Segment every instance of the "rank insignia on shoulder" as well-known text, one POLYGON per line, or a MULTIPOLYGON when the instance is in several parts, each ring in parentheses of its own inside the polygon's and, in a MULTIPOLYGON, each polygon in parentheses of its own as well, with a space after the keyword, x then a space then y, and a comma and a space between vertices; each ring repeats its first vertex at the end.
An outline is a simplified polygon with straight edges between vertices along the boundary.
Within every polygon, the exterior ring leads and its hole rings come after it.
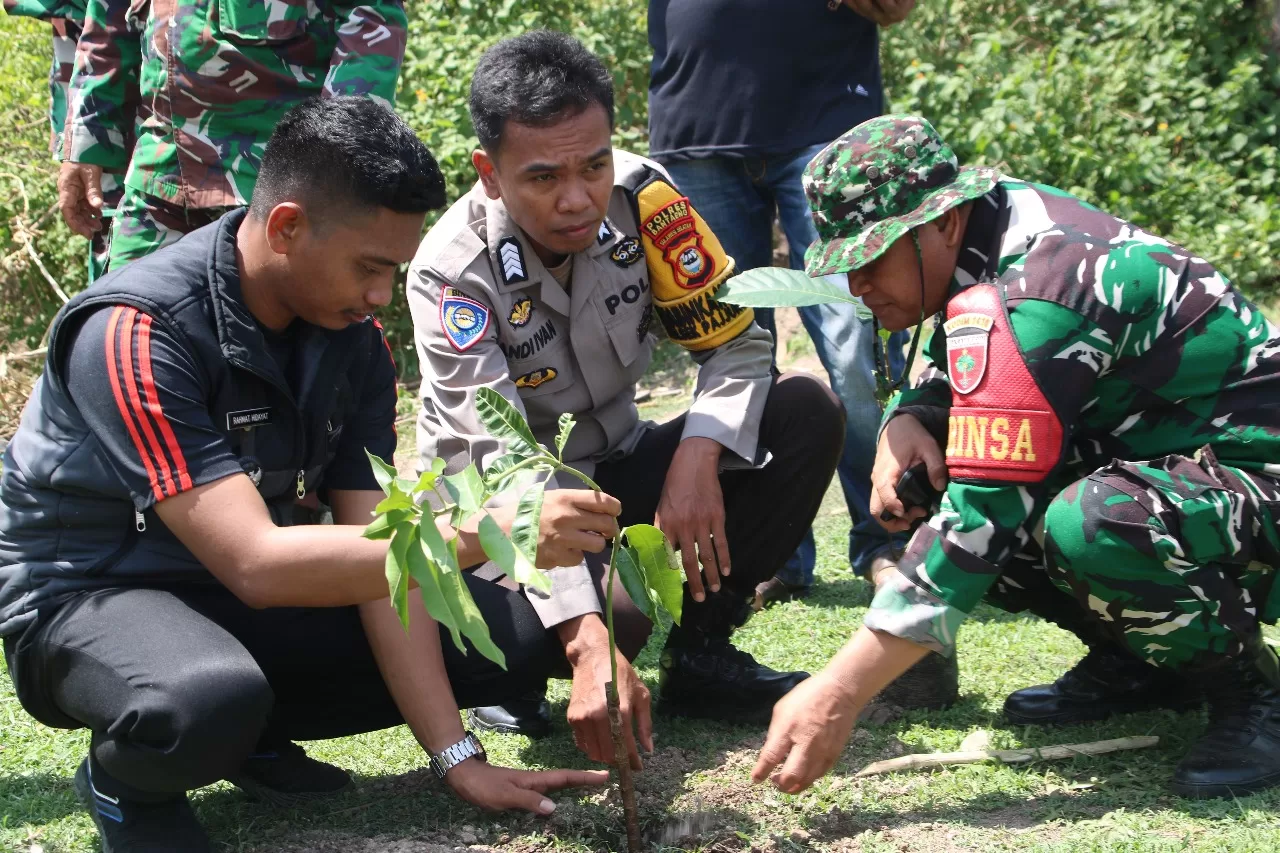
POLYGON ((511 235, 502 239, 498 245, 498 256, 504 283, 510 285, 528 281, 527 267, 519 240, 511 235))
POLYGON ((514 328, 520 328, 528 324, 531 318, 534 309, 531 300, 528 296, 521 296, 514 304, 508 316, 509 324, 514 328))
POLYGON ((459 352, 465 352, 482 337, 489 325, 489 310, 478 301, 459 295, 446 295, 441 303, 440 316, 442 329, 452 346, 459 352))
POLYGON ((944 322, 948 360, 947 369, 950 384, 958 394, 969 394, 977 388, 985 373, 988 361, 988 345, 989 335, 994 321, 992 317, 981 313, 962 313, 944 322))
POLYGON ((610 256, 614 263, 620 267, 625 268, 631 266, 641 259, 643 253, 640 243, 636 238, 630 237, 618 243, 613 249, 610 256))
POLYGON ((614 233, 606 220, 601 222, 597 237, 598 244, 603 245, 607 243, 612 238, 614 233))
POLYGON ((531 371, 520 376, 515 379, 515 384, 517 388, 526 388, 533 389, 538 387, 544 383, 553 380, 557 377, 558 373, 555 368, 549 367, 545 367, 531 371))

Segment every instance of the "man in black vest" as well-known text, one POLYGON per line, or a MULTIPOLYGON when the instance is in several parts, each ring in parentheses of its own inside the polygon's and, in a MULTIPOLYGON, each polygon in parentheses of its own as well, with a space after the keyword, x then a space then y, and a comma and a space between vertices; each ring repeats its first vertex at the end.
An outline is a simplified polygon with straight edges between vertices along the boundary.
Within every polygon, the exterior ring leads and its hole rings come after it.
MULTIPOLYGON (((390 303, 395 269, 414 255, 427 211, 444 204, 443 178, 429 152, 396 116, 368 99, 337 98, 303 103, 281 120, 265 152, 252 204, 109 276, 67 304, 54 325, 45 372, 5 453, 0 514, 0 629, 10 673, 23 707, 46 725, 92 730, 91 752, 76 774, 76 789, 89 806, 106 851, 208 851, 209 845, 184 792, 226 778, 260 799, 287 805, 339 790, 350 782, 344 770, 310 759, 292 740, 337 737, 407 722, 455 792, 482 807, 553 811, 543 792, 572 784, 601 784, 604 773, 515 771, 490 765, 459 719, 457 707, 503 702, 543 682, 564 655, 521 593, 469 577, 468 584, 508 662, 508 671, 444 642, 415 595, 408 636, 386 600, 385 543, 360 536, 381 495, 365 451, 390 461, 395 447, 395 368, 373 311, 390 303), (386 649, 412 644, 414 667, 378 667, 386 649), (332 508, 335 525, 307 525, 320 498, 332 508)), ((603 545, 621 507, 607 495, 549 492, 538 544, 539 566, 573 565, 603 545)), ((459 560, 464 567, 484 561, 474 529, 459 531, 459 560)))

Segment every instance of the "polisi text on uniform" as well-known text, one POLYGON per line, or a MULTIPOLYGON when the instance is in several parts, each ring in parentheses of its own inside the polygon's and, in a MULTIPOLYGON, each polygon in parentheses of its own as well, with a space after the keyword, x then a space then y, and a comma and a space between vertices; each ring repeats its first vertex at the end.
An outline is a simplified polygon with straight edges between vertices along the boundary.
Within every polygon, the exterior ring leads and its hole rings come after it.
POLYGON ((520 360, 528 358, 537 353, 558 336, 558 331, 553 320, 549 319, 536 330, 532 336, 521 342, 510 345, 503 343, 502 348, 508 360, 520 360))
POLYGON ((649 292, 649 283, 647 278, 641 277, 637 283, 626 286, 619 294, 611 294, 606 297, 605 304, 610 316, 614 316, 620 303, 634 304, 644 293, 649 292))

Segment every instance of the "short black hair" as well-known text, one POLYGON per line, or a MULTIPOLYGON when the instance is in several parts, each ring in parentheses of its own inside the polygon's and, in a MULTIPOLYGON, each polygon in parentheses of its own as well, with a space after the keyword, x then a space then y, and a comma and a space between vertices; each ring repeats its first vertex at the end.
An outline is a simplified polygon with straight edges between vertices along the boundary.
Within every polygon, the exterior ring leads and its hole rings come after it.
POLYGON ((614 126, 614 95, 612 78, 602 62, 580 42, 567 34, 546 30, 537 30, 498 42, 483 53, 472 78, 469 103, 471 119, 481 146, 491 154, 497 153, 507 120, 539 128, 555 123, 565 114, 577 115, 595 103, 605 108, 611 131, 614 126))
POLYGON ((445 188, 442 173, 432 154, 407 125, 389 109, 367 97, 343 96, 307 99, 288 111, 275 127, 263 155, 250 206, 252 214, 263 220, 276 205, 288 201, 303 201, 313 219, 327 219, 330 214, 361 208, 371 211, 382 207, 401 213, 423 213, 445 206, 445 188))

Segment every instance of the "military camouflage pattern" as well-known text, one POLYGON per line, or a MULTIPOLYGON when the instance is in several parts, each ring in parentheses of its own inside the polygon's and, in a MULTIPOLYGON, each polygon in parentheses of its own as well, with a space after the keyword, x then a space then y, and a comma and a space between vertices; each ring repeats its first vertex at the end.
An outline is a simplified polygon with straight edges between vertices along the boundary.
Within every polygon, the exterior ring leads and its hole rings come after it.
POLYGON ((955 154, 926 119, 908 115, 891 115, 869 119, 832 142, 809 163, 801 178, 819 238, 805 252, 805 270, 812 277, 847 272, 869 264, 893 243, 914 228, 931 221, 961 203, 982 196, 995 186, 1000 174, 983 166, 960 168, 955 154))
POLYGON ((60 143, 66 111, 68 85, 71 79, 76 45, 83 26, 85 15, 85 0, 4 0, 3 5, 8 14, 46 20, 51 24, 53 43, 53 58, 49 75, 50 103, 49 117, 51 130, 50 149, 55 159, 59 159, 60 143))
POLYGON ((109 257, 105 268, 115 269, 173 243, 189 232, 218 219, 231 208, 185 208, 144 194, 130 188, 125 190, 110 224, 109 257))
MULTIPOLYGON (((61 141, 64 132, 68 89, 72 74, 77 42, 82 31, 85 14, 85 0, 4 0, 4 7, 9 14, 31 17, 49 21, 52 31, 52 60, 49 78, 50 100, 49 115, 51 156, 56 160, 60 159, 61 141)), ((109 249, 109 229, 105 227, 91 238, 87 280, 90 284, 106 271, 109 249)), ((117 206, 122 196, 121 173, 103 172, 101 186, 105 208, 111 209, 117 206)), ((136 95, 127 98, 131 111, 136 103, 136 95)))
MULTIPOLYGON (((899 567, 906 581, 880 590, 865 623, 943 651, 953 647, 956 629, 1014 558, 1044 542, 1051 578, 1148 660, 1172 666, 1197 665, 1237 649, 1241 635, 1280 616, 1280 595, 1271 582, 1278 559, 1274 514, 1280 493, 1280 332, 1204 259, 1053 188, 1006 180, 974 204, 952 284, 953 294, 978 282, 994 284, 1004 295, 1006 317, 1029 370, 1062 424, 1066 438, 1058 467, 1041 481, 1021 485, 974 479, 950 481, 938 512, 915 532, 899 567)), ((954 392, 948 380, 945 335, 938 331, 925 349, 928 364, 914 386, 894 400, 885 418, 910 412, 945 444, 954 392)), ((1001 382, 1001 364, 988 364, 985 382, 1001 382)))
POLYGON ((64 159, 128 170, 125 183, 132 190, 184 208, 221 208, 245 204, 251 195, 263 149, 276 123, 290 107, 310 96, 341 94, 367 95, 391 105, 406 41, 406 20, 401 0, 314 3, 309 0, 222 0, 199 3, 158 0, 92 0, 77 51, 63 151, 64 159), (131 151, 127 141, 132 122, 126 106, 130 80, 136 80, 141 96, 138 137, 131 151))

